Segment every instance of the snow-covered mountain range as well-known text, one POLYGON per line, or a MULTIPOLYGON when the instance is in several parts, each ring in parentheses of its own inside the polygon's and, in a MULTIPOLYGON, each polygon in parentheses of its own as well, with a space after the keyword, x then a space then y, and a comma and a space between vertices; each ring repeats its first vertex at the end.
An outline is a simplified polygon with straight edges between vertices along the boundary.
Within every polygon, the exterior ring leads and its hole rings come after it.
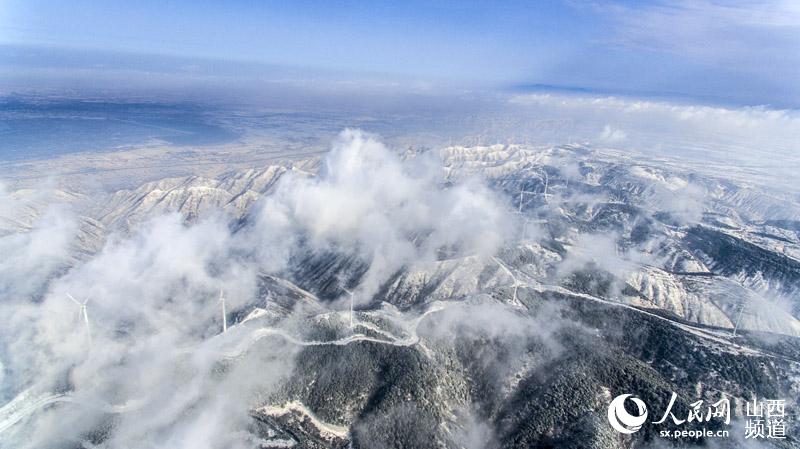
MULTIPOLYGON (((603 417, 610 397, 633 391, 649 403, 663 406, 671 391, 679 392, 679 407, 686 409, 693 400, 729 396, 739 417, 748 398, 765 396, 800 397, 800 199, 762 186, 742 185, 694 166, 679 166, 579 144, 543 147, 507 145, 429 149, 410 148, 395 156, 403 168, 434 160, 441 171, 435 187, 449 196, 420 202, 438 207, 464 193, 457 186, 484 185, 506 214, 508 228, 492 252, 483 251, 481 243, 443 237, 436 220, 429 227, 388 227, 398 235, 372 236, 352 243, 319 227, 326 217, 311 217, 291 243, 282 266, 263 265, 243 248, 234 260, 255 259, 255 285, 223 308, 229 331, 215 336, 221 320, 213 301, 200 315, 170 318, 199 321, 184 328, 200 340, 209 373, 197 388, 217 388, 214 380, 257 375, 258 360, 275 357, 276 347, 293 362, 243 390, 234 431, 225 429, 225 447, 599 447, 641 447, 660 438, 652 428, 628 437, 614 432, 603 417), (410 242, 411 248, 424 248, 429 241, 446 242, 417 257, 382 260, 383 254, 406 250, 406 246, 381 245, 381 239, 410 242)), ((314 204, 310 195, 289 203, 279 201, 288 189, 318 189, 317 180, 358 177, 351 173, 332 174, 331 161, 315 157, 204 177, 168 178, 97 196, 52 189, 7 191, 0 212, 0 234, 7 237, 61 229, 59 210, 71 210, 70 232, 56 263, 41 274, 42 287, 27 289, 4 286, 40 302, 54 291, 48 280, 92 264, 164 214, 178 214, 179 228, 194 229, 209 221, 223 222, 233 236, 257 232, 278 204, 297 223, 314 204)), ((82 427, 62 447, 110 447, 136 435, 135 423, 166 403, 151 396, 132 398, 143 390, 128 387, 119 393, 121 403, 109 403, 104 390, 81 389, 68 372, 58 386, 22 382, 7 390, 0 414, 2 441, 25 441, 61 409, 89 416, 93 425, 82 427)), ((153 431, 181 425, 215 403, 210 394, 194 394, 153 431)), ((394 198, 393 190, 413 187, 366 184, 379 200, 409 208, 407 197, 394 198)), ((132 314, 124 320, 132 330, 116 330, 115 345, 140 326, 132 314)), ((324 202, 341 206, 340 222, 349 220, 349 203, 331 195, 324 202)), ((393 217, 391 210, 378 217, 358 210, 351 213, 370 223, 393 217)), ((196 363, 189 359, 169 365, 178 375, 196 363)), ((442 220, 455 216, 469 230, 471 217, 449 210, 442 220)), ((326 225, 350 233, 347 222, 326 225)), ((435 214, 413 207, 402 214, 435 214)), ((781 447, 800 444, 794 433, 781 447)), ((475 224, 480 233, 495 228, 475 224)), ((175 235, 177 258, 182 236, 175 235)), ((206 245, 216 249, 215 236, 206 245)))

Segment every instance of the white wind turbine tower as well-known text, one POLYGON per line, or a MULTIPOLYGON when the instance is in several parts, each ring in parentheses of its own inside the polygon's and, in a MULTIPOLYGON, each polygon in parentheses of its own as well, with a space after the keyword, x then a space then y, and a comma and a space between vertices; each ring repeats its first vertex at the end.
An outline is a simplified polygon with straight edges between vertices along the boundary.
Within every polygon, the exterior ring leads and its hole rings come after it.
POLYGON ((745 302, 746 301, 742 300, 740 305, 739 312, 737 319, 734 326, 733 332, 733 336, 735 337, 737 333, 738 328, 745 308, 745 302))
POLYGON ((523 203, 524 199, 524 194, 530 194, 532 195, 536 193, 532 191, 527 191, 523 189, 520 189, 519 194, 518 209, 517 214, 522 214, 523 203))
POLYGON ((351 330, 353 329, 354 325, 354 293, 346 288, 342 287, 342 288, 350 297, 350 326, 351 330))
POLYGON ((224 334, 227 330, 227 324, 226 305, 225 300, 222 289, 220 289, 220 292, 219 301, 221 304, 221 310, 223 326, 223 332, 224 334))
POLYGON ((546 170, 542 169, 542 171, 544 175, 544 189, 543 191, 544 201, 546 205, 548 202, 548 197, 547 188, 548 190, 549 177, 546 170))
POLYGON ((67 297, 73 302, 80 307, 79 314, 79 319, 81 314, 86 327, 88 342, 90 345, 92 340, 91 334, 90 323, 88 317, 87 308, 88 298, 82 302, 76 300, 70 293, 66 293, 67 297))
POLYGON ((526 238, 528 222, 529 222, 528 217, 524 215, 522 211, 524 199, 524 194, 530 194, 532 195, 536 193, 532 191, 527 191, 523 189, 520 189, 519 194, 519 200, 517 213, 524 218, 523 226, 523 230, 522 237, 523 241, 526 238))
POLYGON ((517 304, 518 304, 517 294, 519 285, 520 286, 525 286, 525 284, 521 283, 520 282, 513 274, 510 270, 509 272, 510 273, 513 280, 513 290, 512 303, 516 305, 517 304))
POLYGON ((511 286, 512 288, 513 286, 512 304, 518 305, 519 303, 517 297, 518 287, 522 286, 526 286, 526 284, 519 281, 510 268, 503 262, 497 258, 493 257, 494 261, 512 278, 513 282, 511 286))

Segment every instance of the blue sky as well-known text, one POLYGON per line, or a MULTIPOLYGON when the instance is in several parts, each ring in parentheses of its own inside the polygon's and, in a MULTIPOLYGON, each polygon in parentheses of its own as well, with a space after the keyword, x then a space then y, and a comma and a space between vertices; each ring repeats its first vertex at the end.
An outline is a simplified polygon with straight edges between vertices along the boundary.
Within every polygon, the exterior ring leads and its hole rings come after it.
POLYGON ((721 102, 799 107, 800 99, 800 1, 680 1, 676 2, 492 1, 375 2, 335 1, 230 1, 226 2, 176 1, 99 2, 36 0, 6 0, 0 4, 0 74, 11 87, 45 81, 57 87, 59 78, 107 81, 110 72, 115 82, 147 73, 154 83, 178 83, 182 75, 231 78, 243 73, 248 77, 326 79, 395 83, 413 82, 452 83, 498 87, 549 85, 582 88, 594 91, 701 98, 721 102))

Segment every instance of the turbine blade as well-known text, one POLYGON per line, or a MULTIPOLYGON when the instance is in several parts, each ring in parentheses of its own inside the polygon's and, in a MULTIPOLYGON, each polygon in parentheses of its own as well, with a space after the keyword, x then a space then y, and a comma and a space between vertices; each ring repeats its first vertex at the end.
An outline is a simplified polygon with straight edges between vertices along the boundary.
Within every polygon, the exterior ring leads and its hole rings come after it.
POLYGON ((66 296, 73 302, 78 305, 81 305, 81 303, 74 298, 70 293, 66 293, 66 296))

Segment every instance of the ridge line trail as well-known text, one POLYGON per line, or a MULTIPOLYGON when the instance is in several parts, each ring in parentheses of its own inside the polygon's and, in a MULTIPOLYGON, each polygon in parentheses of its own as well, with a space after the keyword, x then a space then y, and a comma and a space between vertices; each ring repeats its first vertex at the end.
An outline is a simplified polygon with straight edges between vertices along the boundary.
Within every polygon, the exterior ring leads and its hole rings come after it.
MULTIPOLYGON (((419 343, 420 338, 417 332, 420 323, 427 315, 441 311, 448 307, 447 302, 435 301, 430 308, 410 321, 410 325, 405 329, 410 332, 408 337, 386 340, 361 334, 355 334, 334 340, 302 340, 281 329, 265 328, 258 328, 246 335, 244 339, 235 344, 232 350, 222 351, 221 358, 234 359, 241 356, 260 340, 269 336, 278 336, 293 344, 301 346, 344 346, 356 342, 365 341, 401 347, 408 347, 419 343)), ((543 284, 535 285, 517 280, 521 287, 529 287, 540 292, 551 291, 634 311, 668 323, 684 331, 743 353, 779 359, 792 363, 800 364, 800 361, 783 356, 766 352, 757 348, 744 346, 726 339, 718 333, 684 323, 677 322, 666 317, 627 304, 610 301, 590 295, 572 291, 560 286, 543 284)), ((77 402, 76 398, 69 393, 62 393, 39 397, 29 404, 24 403, 26 396, 30 394, 31 388, 24 391, 0 408, 0 435, 4 432, 40 408, 59 402, 77 402), (23 405, 18 409, 14 408, 20 403, 23 405)), ((116 413, 123 413, 135 408, 136 404, 126 404, 120 405, 101 404, 101 408, 116 413)), ((500 267, 516 280, 512 270, 502 262, 495 259, 500 267)), ((369 329, 377 327, 368 322, 356 323, 369 329)), ((383 330, 379 333, 388 334, 383 330)))
MULTIPOLYGON (((31 394, 33 386, 19 394, 12 400, 0 407, 0 435, 4 432, 39 409, 46 407, 52 404, 64 402, 70 403, 87 404, 87 402, 79 401, 75 396, 68 392, 52 394, 44 393, 35 398, 32 402, 27 403, 25 402, 31 394)), ((96 403, 100 409, 111 413, 123 413, 134 409, 140 404, 136 401, 131 401, 121 405, 113 405, 105 403, 96 403)))
POLYGON ((279 405, 267 405, 255 409, 256 412, 263 413, 270 416, 279 415, 283 415, 295 411, 309 417, 313 424, 320 431, 331 434, 341 438, 349 438, 350 431, 348 427, 338 425, 325 421, 319 417, 302 402, 298 400, 292 400, 279 405))
POLYGON ((783 360, 791 363, 800 364, 800 360, 796 360, 782 355, 770 353, 758 348, 743 345, 727 339, 718 331, 712 331, 699 326, 679 322, 649 311, 638 308, 632 305, 608 300, 584 293, 575 292, 561 286, 544 284, 539 282, 535 285, 529 282, 520 282, 513 273, 512 269, 494 255, 493 260, 514 279, 522 287, 531 288, 539 292, 551 291, 605 304, 610 306, 624 308, 665 322, 686 332, 707 340, 713 341, 730 349, 746 354, 756 355, 783 360))
MULTIPOLYGON (((235 344, 232 350, 224 351, 221 357, 227 359, 233 359, 241 356, 260 340, 269 336, 278 336, 293 344, 301 346, 345 346, 352 343, 363 341, 378 343, 401 347, 408 347, 417 344, 420 340, 417 330, 420 323, 427 315, 444 310, 446 306, 437 302, 430 308, 412 320, 411 325, 407 328, 410 332, 408 337, 386 340, 362 334, 355 334, 333 340, 303 340, 294 336, 282 329, 266 328, 258 328, 251 332, 242 340, 235 344)), ((371 329, 372 326, 368 326, 361 323, 355 323, 371 329)))
MULTIPOLYGON (((250 347, 261 339, 271 335, 279 336, 294 344, 302 346, 325 346, 329 345, 342 346, 361 341, 366 341, 403 347, 413 346, 419 342, 417 329, 421 321, 429 314, 443 310, 446 306, 440 303, 435 303, 432 307, 412 320, 410 328, 411 332, 409 337, 403 338, 395 338, 394 341, 380 339, 361 334, 355 334, 340 339, 328 341, 307 341, 301 340, 281 329, 261 328, 255 330, 234 346, 234 351, 223 352, 221 358, 228 359, 235 359, 244 354, 250 347)), ((78 402, 76 398, 70 393, 51 394, 47 396, 42 395, 30 403, 24 403, 33 388, 29 388, 18 395, 0 408, 0 435, 13 426, 39 409, 60 402, 78 402)), ((101 404, 101 408, 112 413, 123 413, 135 408, 136 404, 127 403, 122 405, 101 404)), ((373 326, 364 326, 370 328, 373 326)))
POLYGON ((72 399, 66 394, 62 393, 45 396, 43 395, 36 398, 30 403, 26 404, 25 402, 32 389, 27 389, 3 406, 0 410, 0 434, 14 425, 38 409, 54 403, 70 401, 72 399))

